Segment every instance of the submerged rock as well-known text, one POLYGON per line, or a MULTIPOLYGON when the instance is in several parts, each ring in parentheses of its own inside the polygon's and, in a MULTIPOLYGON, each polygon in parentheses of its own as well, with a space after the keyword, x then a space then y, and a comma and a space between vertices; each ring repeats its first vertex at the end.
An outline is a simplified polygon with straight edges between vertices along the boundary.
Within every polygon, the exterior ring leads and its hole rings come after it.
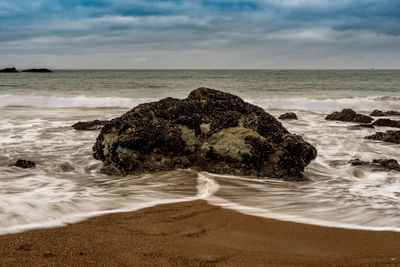
POLYGON ((384 126, 391 127, 400 128, 400 121, 397 121, 389 119, 380 119, 376 120, 373 124, 375 126, 384 126))
POLYGON ((108 121, 106 120, 95 120, 93 121, 86 121, 82 122, 80 121, 72 125, 72 127, 76 130, 98 130, 102 128, 108 121))
POLYGON ((13 68, 5 68, 0 70, 0 73, 18 73, 18 72, 15 67, 11 67, 13 68))
POLYGON ((148 171, 170 170, 190 167, 215 173, 272 177, 290 180, 301 180, 303 169, 318 155, 315 147, 305 141, 299 136, 289 133, 276 119, 261 108, 245 102, 237 96, 208 88, 200 88, 191 92, 187 99, 166 98, 156 102, 142 104, 105 124, 98 137, 93 149, 95 158, 103 161, 103 171, 110 173, 128 174, 137 172, 148 171))
POLYGON ((395 170, 399 172, 400 172, 400 167, 399 163, 396 160, 392 159, 375 159, 371 162, 363 161, 358 158, 351 160, 348 163, 354 166, 361 166, 374 167, 383 168, 389 170, 395 170))
POLYGON ((36 165, 34 162, 27 160, 22 159, 18 159, 15 164, 16 167, 25 168, 31 168, 36 166, 36 165))
POLYGON ((400 131, 389 131, 391 130, 384 132, 377 132, 373 135, 365 137, 366 139, 377 140, 393 143, 400 144, 400 131))
POLYGON ((296 120, 298 119, 296 114, 292 112, 287 112, 289 113, 285 113, 279 116, 279 119, 284 120, 296 120))
POLYGON ((335 112, 326 116, 325 120, 335 120, 349 122, 369 123, 374 120, 373 119, 373 118, 369 116, 357 113, 351 109, 344 109, 340 112, 335 112))
POLYGON ((28 69, 21 71, 23 72, 38 73, 49 73, 54 72, 50 70, 45 68, 40 68, 38 69, 28 69))
POLYGON ((386 111, 386 112, 379 110, 375 110, 369 115, 372 116, 376 117, 389 116, 400 116, 400 112, 396 111, 386 111))
POLYGON ((355 125, 348 127, 348 129, 353 130, 360 130, 365 128, 369 128, 374 129, 375 127, 371 124, 358 124, 356 125, 355 125))

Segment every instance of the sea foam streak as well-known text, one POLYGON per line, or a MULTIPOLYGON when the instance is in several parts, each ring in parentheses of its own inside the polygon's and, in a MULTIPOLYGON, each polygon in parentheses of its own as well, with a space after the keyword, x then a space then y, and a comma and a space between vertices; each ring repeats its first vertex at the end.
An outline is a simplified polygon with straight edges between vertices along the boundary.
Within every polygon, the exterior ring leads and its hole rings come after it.
MULTIPOLYGON (((316 99, 308 98, 278 98, 244 99, 251 103, 262 107, 266 109, 305 110, 312 111, 331 111, 340 110, 344 108, 351 108, 360 111, 372 111, 373 109, 392 110, 400 110, 400 98, 391 96, 375 96, 371 97, 341 98, 336 99, 332 98, 320 98, 316 99)), ((90 108, 103 107, 113 107, 132 108, 139 104, 159 100, 155 98, 132 98, 110 97, 89 97, 84 95, 72 97, 51 96, 31 95, 9 95, 0 95, 0 107, 28 107, 51 108, 86 107, 90 108)))

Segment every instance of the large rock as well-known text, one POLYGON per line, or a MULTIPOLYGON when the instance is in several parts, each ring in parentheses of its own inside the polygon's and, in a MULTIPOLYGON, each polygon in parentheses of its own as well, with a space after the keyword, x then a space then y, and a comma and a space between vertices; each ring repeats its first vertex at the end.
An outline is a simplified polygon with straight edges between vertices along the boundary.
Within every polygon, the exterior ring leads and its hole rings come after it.
POLYGON ((335 120, 349 122, 369 123, 374 120, 373 119, 373 118, 369 116, 357 113, 351 109, 344 109, 340 112, 335 112, 326 116, 325 120, 335 120))
POLYGON ((23 72, 38 73, 49 73, 54 72, 50 70, 45 68, 40 68, 38 69, 28 69, 21 71, 23 72))
POLYGON ((92 121, 80 121, 72 125, 72 127, 76 130, 98 130, 102 128, 108 121, 106 120, 94 120, 92 121))
POLYGON ((384 132, 377 132, 373 135, 365 137, 366 139, 377 140, 393 143, 400 144, 400 130, 396 131, 389 131, 391 130, 384 132))
POLYGON ((95 158, 103 161, 103 171, 110 173, 128 174, 145 171, 171 170, 190 167, 215 173, 270 177, 280 178, 290 180, 300 180, 304 169, 317 155, 316 149, 299 136, 290 133, 272 116, 259 107, 245 102, 240 98, 234 95, 211 89, 200 88, 191 92, 188 98, 182 100, 173 98, 168 98, 155 102, 139 105, 123 115, 106 123, 101 131, 93 148, 95 158))
POLYGON ((400 121, 397 121, 389 119, 380 119, 376 120, 373 124, 375 126, 384 126, 391 127, 400 128, 400 121))
POLYGON ((0 73, 18 73, 18 72, 15 67, 11 67, 13 68, 5 68, 0 70, 0 73))
POLYGON ((389 116, 400 116, 400 112, 396 111, 386 111, 386 112, 379 110, 373 110, 373 112, 369 115, 372 116, 376 117, 389 116))

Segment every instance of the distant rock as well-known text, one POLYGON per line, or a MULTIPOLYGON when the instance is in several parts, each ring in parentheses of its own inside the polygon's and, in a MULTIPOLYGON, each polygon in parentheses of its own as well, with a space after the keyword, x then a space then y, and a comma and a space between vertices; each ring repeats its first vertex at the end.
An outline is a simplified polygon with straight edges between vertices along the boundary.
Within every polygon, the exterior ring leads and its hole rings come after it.
POLYGON ((20 159, 18 159, 15 164, 16 167, 25 168, 32 168, 36 166, 37 165, 33 162, 28 160, 20 159))
POLYGON ((389 116, 400 116, 400 112, 396 111, 386 111, 386 112, 379 110, 375 110, 369 115, 372 116, 376 117, 389 116))
POLYGON ((389 170, 394 170, 400 172, 400 166, 398 162, 396 160, 392 159, 375 159, 371 162, 363 161, 358 158, 351 160, 348 163, 354 166, 361 166, 372 167, 383 168, 389 170))
POLYGON ((49 73, 54 72, 50 70, 45 68, 40 68, 38 69, 28 69, 21 71, 23 72, 38 73, 49 73))
POLYGON ((375 126, 384 126, 391 127, 400 128, 400 121, 397 121, 389 119, 380 119, 376 120, 373 124, 375 126))
POLYGON ((356 113, 356 112, 351 109, 344 109, 340 112, 335 112, 326 116, 325 120, 334 120, 348 122, 371 123, 370 122, 374 120, 373 119, 372 117, 365 115, 356 113))
POLYGON ((278 178, 288 180, 302 180, 302 170, 318 155, 315 147, 305 141, 299 136, 291 133, 277 120, 261 108, 246 102, 234 95, 216 90, 205 88, 200 88, 191 92, 189 96, 185 99, 166 98, 159 101, 139 105, 121 116, 110 121, 104 125, 93 148, 95 158, 103 161, 103 171, 112 174, 127 174, 185 168, 193 168, 215 173, 278 178))
POLYGON ((0 69, 0 73, 17 73, 19 72, 15 69, 17 68, 11 67, 13 68, 5 68, 1 70, 0 69))
POLYGON ((102 128, 108 121, 106 120, 95 120, 93 121, 84 121, 82 122, 80 121, 72 125, 72 127, 76 130, 97 130, 102 128))
POLYGON ((285 113, 279 116, 279 119, 284 120, 296 120, 298 119, 296 114, 292 112, 287 112, 289 113, 285 113))
POLYGON ((400 144, 400 131, 389 131, 391 130, 384 132, 377 132, 373 135, 365 137, 366 139, 377 140, 393 143, 400 144))

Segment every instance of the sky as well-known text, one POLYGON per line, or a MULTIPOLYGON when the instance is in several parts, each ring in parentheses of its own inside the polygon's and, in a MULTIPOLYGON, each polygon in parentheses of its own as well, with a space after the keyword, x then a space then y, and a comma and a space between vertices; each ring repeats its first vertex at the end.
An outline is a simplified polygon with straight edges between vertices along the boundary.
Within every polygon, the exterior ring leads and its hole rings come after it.
POLYGON ((82 0, 0 0, 0 67, 14 66, 18 68, 41 67, 64 69, 72 68, 109 69, 194 69, 275 69, 360 68, 400 68, 400 0, 258 0, 214 0, 195 1, 179 0, 82 0))

